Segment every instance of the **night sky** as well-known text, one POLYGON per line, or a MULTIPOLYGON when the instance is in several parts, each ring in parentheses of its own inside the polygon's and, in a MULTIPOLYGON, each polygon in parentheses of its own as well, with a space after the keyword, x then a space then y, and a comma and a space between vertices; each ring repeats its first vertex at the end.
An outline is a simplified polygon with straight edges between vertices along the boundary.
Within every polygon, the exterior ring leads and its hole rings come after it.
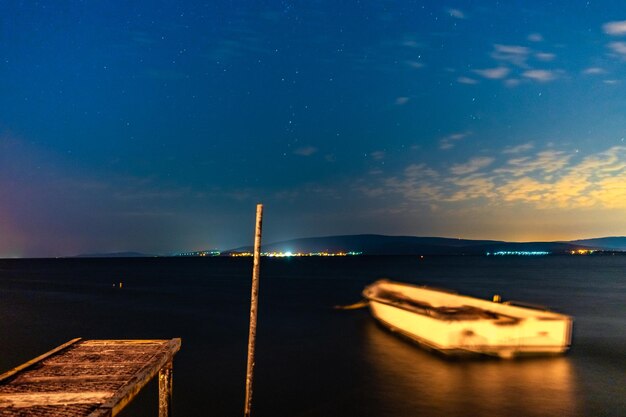
POLYGON ((623 1, 381 1, 97 1, 0 1, 0 257, 70 255, 88 252, 138 251, 158 254, 252 244, 256 202, 265 203, 264 242, 300 237, 365 233, 521 240, 557 240, 626 234, 626 6, 623 1))

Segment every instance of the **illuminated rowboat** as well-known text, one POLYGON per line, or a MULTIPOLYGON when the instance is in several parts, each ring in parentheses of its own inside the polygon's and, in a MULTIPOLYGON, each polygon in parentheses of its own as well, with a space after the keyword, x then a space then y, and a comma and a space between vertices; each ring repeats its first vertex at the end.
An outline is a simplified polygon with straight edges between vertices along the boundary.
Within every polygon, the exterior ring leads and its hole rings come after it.
POLYGON ((372 315, 386 327, 407 337, 426 347, 451 355, 474 353, 509 358, 525 355, 548 355, 565 353, 571 344, 572 317, 542 309, 515 304, 508 302, 500 303, 497 295, 493 301, 460 295, 444 290, 417 286, 385 280, 380 280, 364 288, 363 295, 368 300, 372 315))

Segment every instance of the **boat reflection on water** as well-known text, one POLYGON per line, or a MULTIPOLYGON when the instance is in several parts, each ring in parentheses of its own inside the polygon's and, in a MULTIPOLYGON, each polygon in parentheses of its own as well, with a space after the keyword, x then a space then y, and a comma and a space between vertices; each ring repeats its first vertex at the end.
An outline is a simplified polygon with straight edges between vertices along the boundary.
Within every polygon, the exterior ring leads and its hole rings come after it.
POLYGON ((401 339, 374 322, 370 322, 364 328, 365 360, 372 367, 369 371, 370 394, 379 398, 370 398, 370 403, 381 408, 375 411, 382 416, 413 416, 418 415, 439 416, 583 416, 577 403, 575 379, 569 359, 565 357, 537 358, 513 361, 468 359, 453 361, 423 350, 408 341, 401 339))

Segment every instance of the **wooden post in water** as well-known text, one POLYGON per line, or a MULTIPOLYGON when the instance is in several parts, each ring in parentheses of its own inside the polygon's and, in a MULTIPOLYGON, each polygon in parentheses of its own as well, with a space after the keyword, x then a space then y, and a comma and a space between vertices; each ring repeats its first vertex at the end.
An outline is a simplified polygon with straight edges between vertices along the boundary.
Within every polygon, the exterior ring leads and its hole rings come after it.
POLYGON ((253 386, 253 377, 255 361, 255 347, 256 331, 259 281, 262 226, 263 204, 257 204, 255 237, 254 244, 254 254, 250 312, 249 337, 248 342, 246 384, 246 395, 245 402, 244 417, 251 417, 251 409, 253 386))

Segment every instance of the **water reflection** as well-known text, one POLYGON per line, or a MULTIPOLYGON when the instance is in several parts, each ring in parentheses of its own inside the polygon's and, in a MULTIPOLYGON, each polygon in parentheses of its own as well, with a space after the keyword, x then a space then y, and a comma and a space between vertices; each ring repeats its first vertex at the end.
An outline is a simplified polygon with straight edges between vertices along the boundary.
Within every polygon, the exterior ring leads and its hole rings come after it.
POLYGON ((573 370, 568 357, 538 358, 512 361, 492 360, 459 360, 451 361, 422 350, 382 328, 371 320, 364 326, 365 358, 371 368, 369 373, 371 401, 378 408, 377 413, 382 416, 413 416, 417 415, 440 416, 583 416, 577 403, 573 370))

